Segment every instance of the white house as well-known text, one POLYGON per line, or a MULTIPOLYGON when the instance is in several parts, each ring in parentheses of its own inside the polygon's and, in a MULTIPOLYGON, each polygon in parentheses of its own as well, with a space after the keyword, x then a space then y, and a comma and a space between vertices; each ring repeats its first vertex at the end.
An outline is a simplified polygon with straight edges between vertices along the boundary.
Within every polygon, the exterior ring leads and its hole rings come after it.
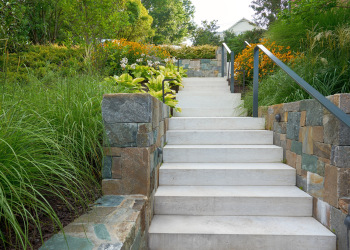
MULTIPOLYGON (((252 22, 246 19, 247 18, 243 18, 241 19, 229 28, 226 30, 234 33, 237 35, 241 34, 247 31, 249 31, 255 29, 261 29, 261 28, 252 22)), ((224 32, 219 32, 218 35, 223 39, 224 32)))

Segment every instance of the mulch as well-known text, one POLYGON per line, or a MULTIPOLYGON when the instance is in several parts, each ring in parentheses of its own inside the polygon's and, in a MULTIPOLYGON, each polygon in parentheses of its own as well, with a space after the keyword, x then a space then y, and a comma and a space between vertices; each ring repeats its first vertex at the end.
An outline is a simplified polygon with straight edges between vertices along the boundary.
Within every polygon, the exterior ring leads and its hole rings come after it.
MULTIPOLYGON (((71 197, 67 197, 67 201, 73 206, 69 208, 66 203, 54 197, 46 197, 46 198, 56 213, 63 227, 67 225, 83 214, 87 212, 90 208, 89 204, 85 205, 74 202, 76 201, 71 197)), ((41 224, 40 226, 43 239, 45 241, 60 230, 58 227, 54 225, 50 218, 43 214, 39 216, 39 218, 41 224)), ((35 224, 29 224, 29 240, 32 246, 27 249, 39 249, 42 245, 40 234, 35 224)), ((101 195, 101 190, 95 187, 91 187, 89 190, 89 195, 88 200, 93 201, 97 200, 101 195)), ((2 241, 0 243, 0 250, 12 250, 23 249, 20 245, 10 246, 4 246, 2 241)), ((10 237, 13 243, 15 239, 14 237, 10 237)), ((3 233, 2 226, 3 225, 0 225, 0 229, 3 233)))

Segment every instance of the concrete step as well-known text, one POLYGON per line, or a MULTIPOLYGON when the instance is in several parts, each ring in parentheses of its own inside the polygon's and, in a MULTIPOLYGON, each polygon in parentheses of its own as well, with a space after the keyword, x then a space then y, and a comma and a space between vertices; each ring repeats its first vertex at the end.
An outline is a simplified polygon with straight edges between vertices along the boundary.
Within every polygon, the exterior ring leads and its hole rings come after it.
POLYGON ((265 118, 237 117, 179 117, 172 117, 169 121, 169 129, 174 130, 208 130, 212 129, 217 130, 219 129, 224 130, 236 130, 234 129, 243 130, 241 129, 248 130, 261 130, 265 129, 265 118))
POLYGON ((200 84, 208 82, 212 83, 215 82, 227 82, 226 78, 222 77, 191 77, 189 78, 183 78, 183 83, 185 84, 192 83, 196 83, 200 84))
POLYGON ((163 163, 160 169, 159 178, 159 185, 166 185, 182 186, 191 185, 212 185, 214 186, 219 185, 223 186, 227 185, 258 186, 262 186, 266 185, 271 186, 277 185, 278 186, 295 186, 296 182, 296 170, 288 165, 280 163, 163 163))
POLYGON ((237 107, 241 105, 243 105, 243 100, 241 100, 241 95, 239 94, 235 94, 225 93, 223 94, 217 94, 208 98, 208 96, 200 95, 177 95, 176 99, 180 102, 179 103, 178 106, 182 108, 189 107, 201 109, 202 108, 224 108, 233 107, 231 108, 237 107))
POLYGON ((155 195, 154 214, 195 215, 200 216, 204 215, 221 216, 219 215, 250 216, 312 216, 312 197, 295 186, 159 186, 155 195))
POLYGON ((216 91, 230 93, 230 89, 229 86, 223 85, 205 85, 201 86, 201 85, 196 86, 192 85, 186 86, 188 85, 184 85, 184 88, 180 88, 182 89, 178 92, 195 92, 199 91, 203 92, 208 91, 206 92, 216 91))
POLYGON ((167 215, 154 215, 149 231, 149 249, 154 250, 191 250, 195 249, 208 250, 226 250, 230 249, 239 250, 306 250, 336 250, 336 236, 319 223, 313 217, 280 217, 258 216, 189 216, 167 215))
POLYGON ((282 148, 274 145, 166 145, 163 150, 163 161, 168 162, 191 163, 189 162, 199 163, 206 162, 210 163, 241 162, 258 162, 262 163, 271 162, 282 162, 283 156, 283 152, 282 148))
POLYGON ((273 145, 273 132, 265 130, 168 130, 166 136, 168 145, 173 145, 177 144, 184 145, 198 145, 202 144, 213 145, 230 145, 234 144, 243 145, 273 145))
MULTIPOLYGON (((174 116, 179 117, 237 117, 246 115, 246 113, 245 109, 238 107, 215 108, 200 108, 202 109, 191 107, 192 108, 184 107, 181 112, 175 112, 174 116)), ((179 107, 181 107, 180 104, 179 107)))

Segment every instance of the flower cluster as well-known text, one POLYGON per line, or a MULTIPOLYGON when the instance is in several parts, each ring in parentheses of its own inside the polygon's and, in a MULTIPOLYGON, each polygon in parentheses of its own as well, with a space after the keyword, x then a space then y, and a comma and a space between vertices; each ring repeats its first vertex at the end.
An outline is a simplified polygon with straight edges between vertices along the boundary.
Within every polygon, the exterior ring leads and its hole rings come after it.
POLYGON ((128 59, 125 57, 121 59, 123 60, 120 61, 120 65, 124 70, 125 68, 128 63, 128 59))
POLYGON ((106 42, 101 46, 102 58, 103 64, 110 69, 110 75, 119 74, 123 72, 128 64, 128 63, 132 65, 132 67, 136 67, 135 62, 139 65, 147 65, 151 67, 160 65, 153 62, 156 58, 162 60, 170 57, 170 55, 163 47, 148 44, 144 44, 135 42, 131 42, 124 39, 119 40, 115 40, 106 42))
MULTIPOLYGON (((257 44, 251 44, 251 46, 244 49, 235 59, 235 69, 238 70, 245 70, 247 80, 252 80, 253 76, 254 60, 254 49, 257 44)), ((280 60, 285 63, 293 62, 294 60, 299 54, 294 54, 290 51, 290 47, 278 46, 275 42, 271 42, 266 39, 262 39, 259 44, 263 45, 275 55, 280 60)), ((272 60, 265 54, 261 54, 259 62, 259 77, 263 77, 274 72, 276 66, 272 60)), ((242 77, 243 71, 236 71, 235 74, 235 79, 239 81, 242 77)))

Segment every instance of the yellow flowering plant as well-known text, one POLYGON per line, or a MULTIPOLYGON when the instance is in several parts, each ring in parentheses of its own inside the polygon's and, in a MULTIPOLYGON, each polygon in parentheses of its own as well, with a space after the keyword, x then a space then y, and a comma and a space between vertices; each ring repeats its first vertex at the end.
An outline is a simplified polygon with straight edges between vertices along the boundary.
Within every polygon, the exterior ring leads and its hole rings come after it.
MULTIPOLYGON (((251 44, 251 47, 247 46, 241 53, 236 56, 234 64, 235 66, 235 70, 245 70, 245 74, 247 81, 252 81, 253 77, 254 61, 254 48, 259 44, 251 44)), ((271 42, 266 39, 261 39, 260 44, 264 45, 267 49, 271 51, 275 56, 283 62, 286 63, 294 62, 294 60, 300 55, 297 53, 293 54, 289 46, 286 47, 282 46, 278 46, 275 42, 271 42)), ((260 53, 259 68, 259 79, 269 74, 273 73, 276 68, 275 64, 266 54, 260 53)), ((238 80, 240 83, 243 76, 243 71, 235 71, 235 80, 238 80)))

